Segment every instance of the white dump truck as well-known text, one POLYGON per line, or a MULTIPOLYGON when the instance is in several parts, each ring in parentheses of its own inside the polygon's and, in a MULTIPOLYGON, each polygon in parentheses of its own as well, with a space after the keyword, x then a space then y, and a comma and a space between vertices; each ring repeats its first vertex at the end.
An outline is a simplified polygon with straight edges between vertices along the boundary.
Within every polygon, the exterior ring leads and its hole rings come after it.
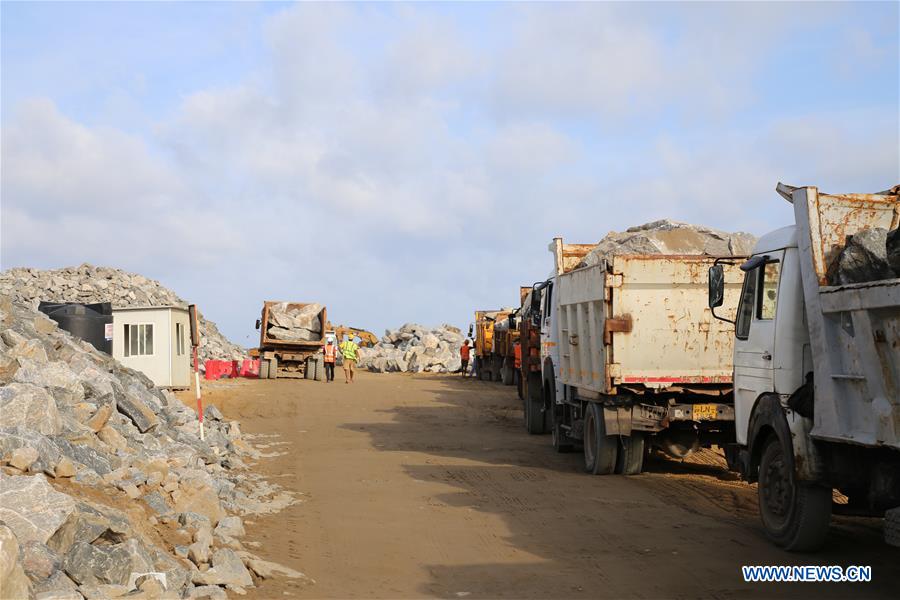
MULTIPOLYGON (((812 187, 793 188, 779 184, 777 191, 793 205, 796 224, 772 232, 760 238, 750 259, 741 266, 745 276, 735 321, 734 366, 736 443, 725 451, 730 465, 748 480, 758 482, 759 511, 767 534, 778 546, 797 551, 812 550, 823 544, 833 508, 833 490, 838 489, 850 502, 834 504, 835 509, 850 514, 886 517, 885 539, 900 546, 900 340, 900 278, 833 286, 829 284, 849 236, 874 228, 896 229, 900 223, 900 203, 896 194, 827 195, 812 187)), ((722 297, 722 271, 715 266, 710 272, 709 306, 714 309, 730 302, 722 297)))
POLYGON ((581 442, 586 471, 596 474, 633 474, 641 472, 646 447, 655 446, 673 456, 683 457, 702 446, 725 443, 733 438, 732 352, 733 334, 731 327, 714 318, 705 303, 707 270, 718 260, 723 269, 725 298, 737 303, 742 276, 738 266, 744 259, 727 259, 701 255, 619 255, 602 259, 599 264, 578 268, 578 264, 594 245, 564 244, 560 237, 549 245, 555 261, 553 274, 547 281, 536 285, 531 312, 541 324, 542 395, 528 395, 525 404, 527 430, 532 433, 551 432, 555 449, 566 452, 581 442))

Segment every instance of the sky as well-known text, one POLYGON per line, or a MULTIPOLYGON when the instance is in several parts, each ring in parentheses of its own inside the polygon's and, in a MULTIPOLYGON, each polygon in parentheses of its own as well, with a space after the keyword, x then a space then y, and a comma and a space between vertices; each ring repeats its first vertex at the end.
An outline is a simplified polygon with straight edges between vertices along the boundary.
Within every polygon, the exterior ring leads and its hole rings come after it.
POLYGON ((897 3, 301 3, 1 3, 0 8, 0 142, 0 267, 56 268, 85 262, 120 268, 156 279, 199 307, 233 342, 253 346, 254 324, 264 299, 316 301, 327 305, 331 320, 377 332, 409 322, 467 327, 474 311, 518 304, 518 287, 544 279, 552 266, 547 246, 555 235, 579 243, 599 241, 605 234, 664 217, 759 235, 793 221, 789 206, 773 191, 777 182, 816 185, 829 192, 876 192, 900 182, 900 16, 897 3))

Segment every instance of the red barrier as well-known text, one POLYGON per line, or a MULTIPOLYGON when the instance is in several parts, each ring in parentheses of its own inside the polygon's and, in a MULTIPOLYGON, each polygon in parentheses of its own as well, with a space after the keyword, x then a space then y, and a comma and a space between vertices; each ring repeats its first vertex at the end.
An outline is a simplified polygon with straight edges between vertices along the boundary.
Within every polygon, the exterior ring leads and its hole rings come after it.
POLYGON ((238 375, 241 377, 256 378, 259 376, 260 363, 259 359, 244 359, 241 364, 238 375))
POLYGON ((234 377, 237 370, 237 361, 213 360, 208 360, 204 363, 206 368, 205 375, 205 379, 210 380, 216 380, 226 376, 229 377, 234 377))
POLYGON ((224 377, 232 378, 239 377, 257 378, 259 375, 259 369, 260 363, 259 359, 245 359, 241 361, 209 360, 205 361, 205 380, 217 380, 224 377))

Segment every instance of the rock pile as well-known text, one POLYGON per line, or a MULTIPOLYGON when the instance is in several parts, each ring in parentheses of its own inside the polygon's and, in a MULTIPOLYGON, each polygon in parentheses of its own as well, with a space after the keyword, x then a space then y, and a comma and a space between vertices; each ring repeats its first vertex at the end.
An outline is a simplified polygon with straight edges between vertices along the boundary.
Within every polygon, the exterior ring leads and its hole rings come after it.
POLYGON ((461 367, 459 349, 465 338, 458 328, 446 324, 436 329, 429 329, 417 324, 408 323, 393 331, 387 330, 379 342, 371 348, 360 348, 359 366, 375 372, 414 372, 448 373, 458 371, 461 367))
POLYGON ((706 254, 718 256, 734 255, 738 256, 750 254, 756 241, 755 236, 743 232, 729 233, 701 226, 664 219, 629 228, 624 232, 609 232, 580 263, 579 267, 596 265, 610 256, 625 254, 706 254))
POLYGON ((290 341, 317 341, 321 339, 323 326, 320 316, 322 305, 315 303, 300 305, 283 302, 269 306, 267 335, 276 339, 290 341))
POLYGON ((196 414, 169 392, 155 387, 149 379, 61 330, 44 315, 0 295, 0 598, 111 598, 129 594, 129 598, 224 598, 226 588, 238 592, 277 572, 298 578, 303 575, 267 562, 247 551, 239 538, 245 533, 240 515, 276 511, 293 502, 290 495, 247 470, 245 460, 260 456, 241 434, 238 422, 227 422, 215 407, 205 409, 206 440, 199 440, 196 414))
MULTIPOLYGON (((26 303, 36 309, 40 301, 93 303, 110 302, 113 307, 152 306, 172 305, 186 307, 186 302, 158 282, 139 275, 108 267, 96 267, 88 264, 53 270, 43 270, 28 268, 9 269, 0 273, 0 295, 10 296, 15 301, 26 303)), ((236 360, 243 358, 246 353, 241 347, 231 342, 219 332, 214 322, 205 319, 201 316, 199 325, 201 337, 199 352, 201 367, 207 359, 236 360)))

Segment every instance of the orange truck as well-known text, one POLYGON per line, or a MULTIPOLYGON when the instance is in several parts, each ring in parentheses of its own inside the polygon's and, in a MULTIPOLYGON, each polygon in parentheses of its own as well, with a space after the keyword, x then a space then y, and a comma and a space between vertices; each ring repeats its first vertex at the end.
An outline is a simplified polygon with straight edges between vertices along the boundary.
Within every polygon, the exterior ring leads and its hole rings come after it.
MULTIPOLYGON (((500 309, 498 310, 485 310, 475 311, 474 321, 469 330, 469 337, 473 339, 475 344, 474 365, 478 378, 487 381, 501 381, 503 376, 503 355, 496 351, 498 347, 496 336, 497 328, 497 323, 506 322, 513 309, 500 309)), ((505 344, 507 338, 503 337, 501 341, 505 344)))

